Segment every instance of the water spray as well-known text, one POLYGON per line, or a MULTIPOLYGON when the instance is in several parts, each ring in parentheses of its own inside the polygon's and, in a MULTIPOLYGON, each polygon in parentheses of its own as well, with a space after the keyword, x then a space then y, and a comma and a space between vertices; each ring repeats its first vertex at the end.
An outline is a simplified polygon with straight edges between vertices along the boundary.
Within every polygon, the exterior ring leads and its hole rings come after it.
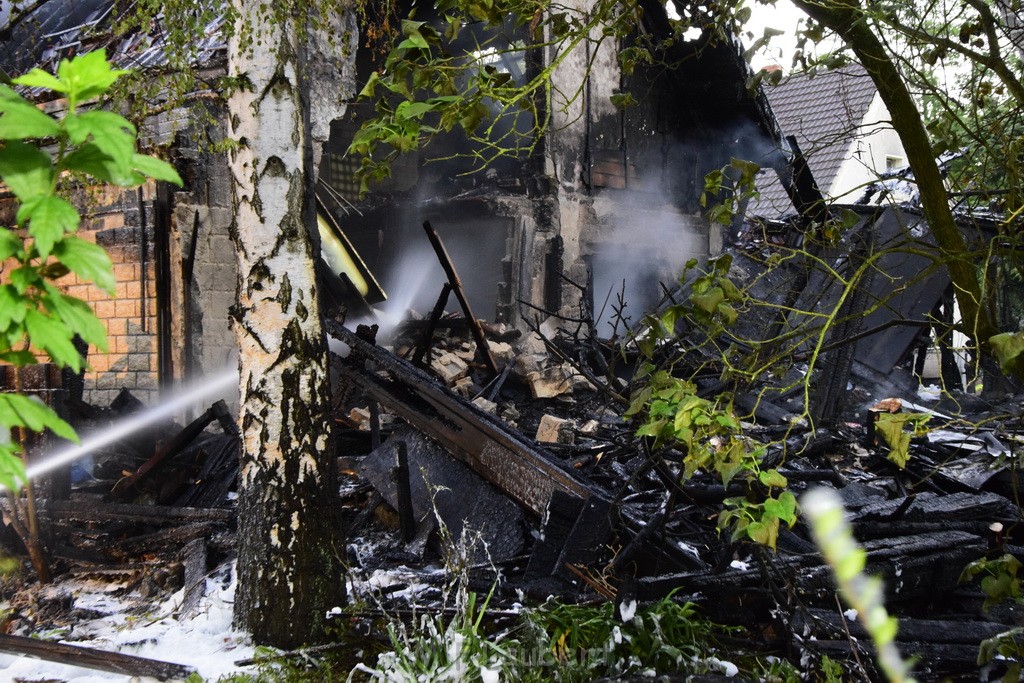
POLYGON ((180 390, 170 399, 128 417, 102 432, 92 435, 78 444, 50 455, 41 462, 36 463, 27 468, 26 476, 30 480, 70 463, 101 447, 118 440, 161 419, 165 418, 205 398, 212 396, 226 397, 228 388, 238 386, 238 370, 231 368, 180 390))

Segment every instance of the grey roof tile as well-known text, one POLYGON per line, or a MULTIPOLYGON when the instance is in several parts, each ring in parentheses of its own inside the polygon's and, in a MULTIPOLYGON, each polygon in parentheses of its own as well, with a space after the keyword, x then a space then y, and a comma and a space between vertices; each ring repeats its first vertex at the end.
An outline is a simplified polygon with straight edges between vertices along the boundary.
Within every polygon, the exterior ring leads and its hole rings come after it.
MULTIPOLYGON (((769 102, 784 135, 795 135, 819 188, 828 195, 844 161, 849 158, 857 127, 862 123, 876 93, 876 88, 862 66, 850 65, 839 69, 815 74, 795 74, 785 79, 778 86, 765 86, 769 102)), ((792 205, 775 172, 768 170, 758 176, 758 188, 762 195, 751 207, 750 214, 774 218, 793 211, 792 205)))

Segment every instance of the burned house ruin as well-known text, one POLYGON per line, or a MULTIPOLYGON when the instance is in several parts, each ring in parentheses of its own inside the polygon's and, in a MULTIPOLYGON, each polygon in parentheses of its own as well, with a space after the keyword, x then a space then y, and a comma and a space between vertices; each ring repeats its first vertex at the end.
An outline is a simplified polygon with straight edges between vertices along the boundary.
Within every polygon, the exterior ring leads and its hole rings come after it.
MULTIPOLYGON (((867 660, 864 634, 834 606, 835 588, 802 523, 777 518, 768 544, 720 522, 730 510, 762 509, 782 487, 791 498, 821 483, 839 490, 866 542, 869 567, 889 580, 888 599, 908 627, 900 636, 937 676, 973 670, 979 641, 1019 621, 1019 608, 979 615, 979 590, 957 584, 963 566, 993 551, 1021 554, 1011 527, 1021 518, 1013 462, 1021 445, 1019 402, 980 405, 973 427, 961 421, 966 397, 916 404, 917 379, 900 368, 926 328, 945 335, 952 313, 945 274, 929 259, 930 237, 918 210, 889 201, 826 208, 797 145, 785 141, 760 90, 750 92, 740 47, 732 40, 678 40, 662 56, 674 69, 645 65, 624 74, 608 46, 560 63, 553 73, 552 125, 535 141, 533 121, 517 118, 497 122, 532 142, 475 174, 470 143, 452 134, 397 159, 388 180, 360 196, 353 159, 345 153, 370 107, 354 97, 380 57, 353 32, 351 58, 336 77, 346 114, 333 122, 320 159, 321 236, 341 246, 324 257, 328 332, 347 352, 331 356, 338 470, 346 479, 341 504, 352 574, 358 580, 396 563, 425 565, 441 553, 439 526, 480 531, 492 555, 468 569, 504 602, 557 595, 624 605, 671 596, 698 603, 711 618, 750 629, 730 645, 802 659, 830 655, 867 660), (685 263, 725 254, 726 274, 766 306, 745 308, 728 331, 671 315, 651 355, 678 377, 717 432, 705 440, 709 452, 726 439, 753 464, 743 477, 706 464, 686 473, 688 448, 637 431, 643 388, 641 334, 618 346, 606 342, 636 326, 642 315, 691 300, 692 278, 673 288, 685 263), (704 215, 705 176, 736 158, 753 158, 779 176, 788 215, 714 225, 704 215), (907 438, 907 462, 896 464, 879 436, 878 415, 905 408, 927 415, 942 430, 907 438), (778 337, 786 359, 753 376, 730 371, 729 363, 778 337), (385 327, 435 306, 429 318, 404 325, 391 350, 375 344, 369 322, 385 327), (846 292, 844 278, 877 256, 873 274, 846 292), (444 299, 455 291, 465 318, 443 321, 444 299), (637 106, 617 108, 611 99, 628 90, 637 106), (831 328, 814 322, 834 313, 831 328)), ((215 372, 234 357, 229 321, 236 283, 229 176, 219 147, 224 113, 214 100, 200 91, 143 121, 148 142, 164 145, 187 181, 182 191, 157 183, 131 193, 77 187, 87 218, 81 233, 108 247, 116 266, 118 297, 109 300, 70 280, 68 290, 94 303, 111 336, 110 354, 91 352, 80 403, 106 405, 97 421, 162 400, 161 388, 215 372)), ((102 566, 126 561, 175 564, 188 612, 201 600, 206 570, 233 552, 239 436, 228 405, 218 401, 183 427, 166 424, 121 440, 104 470, 39 506, 50 549, 63 560, 102 566)), ((0 54, 12 73, 100 45, 121 65, 162 65, 161 33, 113 38, 110 0, 47 0, 15 28, 0 54)), ((553 60, 549 53, 516 51, 516 26, 509 26, 488 66, 516 81, 553 60)), ((200 43, 206 77, 223 76, 224 45, 215 19, 200 43)), ((671 35, 663 5, 642 1, 647 34, 671 35)), ((38 382, 55 386, 65 379, 43 371, 38 382)), ((992 227, 973 220, 977 236, 992 227)))
MULTIPOLYGON (((580 97, 568 103, 552 102, 553 125, 532 153, 501 159, 484 173, 468 174, 465 160, 437 161, 462 145, 452 135, 395 163, 390 180, 360 198, 346 149, 369 105, 353 98, 374 67, 373 51, 362 45, 348 70, 337 74, 336 92, 350 103, 344 117, 334 122, 320 165, 332 217, 391 299, 381 307, 399 317, 410 307, 426 314, 444 281, 419 227, 430 219, 444 239, 476 313, 484 318, 522 328, 522 318, 572 311, 603 319, 607 335, 620 293, 627 306, 623 313, 635 322, 661 297, 660 283, 674 283, 684 262, 721 251, 721 233, 700 215, 704 174, 753 149, 771 148, 773 137, 763 98, 745 90, 747 70, 736 43, 697 41, 676 43, 669 57, 681 66, 664 74, 651 66, 623 76, 609 45, 589 65, 572 59, 559 66, 553 78, 567 92, 583 83, 580 97), (640 105, 623 110, 612 105, 610 96, 625 89, 633 92, 640 105)), ((109 299, 88 287, 68 282, 69 291, 93 303, 108 327, 111 349, 106 355, 90 350, 85 399, 104 405, 124 387, 149 402, 161 388, 232 364, 234 342, 227 319, 237 282, 231 241, 230 186, 224 157, 214 151, 222 136, 221 109, 200 91, 168 111, 148 117, 142 128, 144 141, 165 148, 187 182, 183 191, 159 184, 129 193, 83 189, 83 205, 91 209, 81 233, 107 247, 115 261, 118 295, 109 299)), ((104 46, 117 64, 146 70, 164 64, 166 47, 157 25, 151 35, 112 36, 115 6, 108 0, 49 0, 18 21, 1 48, 4 69, 15 74, 36 66, 53 69, 61 57, 104 46)), ((224 48, 218 18, 199 42, 204 78, 211 84, 224 69, 224 48)), ((544 63, 544 54, 505 53, 496 67, 518 77, 544 63)), ((661 36, 671 31, 662 5, 645 3, 646 30, 661 36)))

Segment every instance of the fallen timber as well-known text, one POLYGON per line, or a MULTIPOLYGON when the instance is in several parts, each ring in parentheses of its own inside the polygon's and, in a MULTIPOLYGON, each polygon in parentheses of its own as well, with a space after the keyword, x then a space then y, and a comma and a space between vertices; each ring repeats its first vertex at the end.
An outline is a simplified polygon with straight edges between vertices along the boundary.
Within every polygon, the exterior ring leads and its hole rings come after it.
POLYGON ((538 516, 542 516, 554 492, 559 491, 579 499, 606 496, 603 491, 563 468, 549 456, 497 419, 439 385, 427 374, 400 358, 363 340, 334 321, 326 321, 327 332, 350 347, 349 357, 334 356, 336 366, 359 383, 360 387, 373 399, 386 406, 421 432, 448 446, 452 453, 484 478, 538 516))
POLYGON ((142 676, 152 677, 161 681, 186 679, 196 671, 193 667, 109 651, 67 644, 47 642, 38 639, 12 635, 0 634, 0 652, 34 657, 67 665, 93 669, 135 677, 142 676))

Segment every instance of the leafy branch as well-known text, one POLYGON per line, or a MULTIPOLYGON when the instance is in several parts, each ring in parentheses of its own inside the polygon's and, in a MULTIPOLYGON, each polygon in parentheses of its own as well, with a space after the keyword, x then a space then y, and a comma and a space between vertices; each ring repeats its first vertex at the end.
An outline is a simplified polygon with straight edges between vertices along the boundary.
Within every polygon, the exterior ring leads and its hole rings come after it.
MULTIPOLYGON (((126 71, 112 69, 102 50, 60 62, 56 75, 37 69, 13 80, 14 85, 43 88, 63 99, 67 106, 61 118, 50 117, 7 85, 0 85, 0 178, 19 203, 13 227, 0 227, 0 261, 10 262, 0 286, 0 360, 18 367, 36 363, 39 357, 77 372, 83 370, 83 360, 71 340, 76 336, 104 351, 107 347, 105 328, 86 302, 61 292, 57 282, 70 272, 112 294, 115 283, 110 259, 101 247, 75 234, 82 219, 78 211, 57 189, 63 180, 99 181, 122 187, 136 187, 150 178, 182 184, 174 168, 160 159, 137 153, 137 129, 120 115, 92 107, 126 71)), ((23 428, 38 432, 48 428, 60 437, 76 440, 73 429, 51 409, 31 397, 10 393, 0 395, 0 423, 8 437, 0 441, 0 484, 14 492, 24 480, 24 470, 11 431, 23 428)))

